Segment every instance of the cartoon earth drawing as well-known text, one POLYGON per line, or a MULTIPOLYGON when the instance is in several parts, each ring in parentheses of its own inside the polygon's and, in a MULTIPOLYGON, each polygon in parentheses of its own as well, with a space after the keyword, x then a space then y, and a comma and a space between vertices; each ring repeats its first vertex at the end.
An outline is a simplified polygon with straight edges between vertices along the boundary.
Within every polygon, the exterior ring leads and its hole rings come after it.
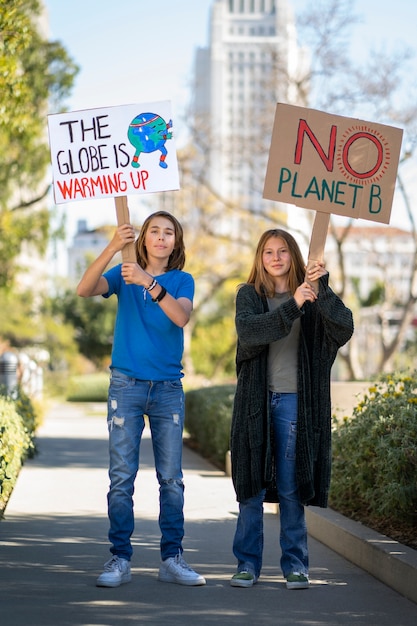
POLYGON ((141 153, 151 153, 159 150, 161 154, 159 162, 160 167, 166 169, 167 165, 165 161, 168 152, 165 146, 166 141, 172 138, 172 132, 168 132, 172 127, 172 119, 167 123, 159 114, 148 112, 138 114, 129 125, 128 134, 128 138, 130 142, 135 148, 136 151, 131 163, 132 167, 140 168, 139 157, 141 153))

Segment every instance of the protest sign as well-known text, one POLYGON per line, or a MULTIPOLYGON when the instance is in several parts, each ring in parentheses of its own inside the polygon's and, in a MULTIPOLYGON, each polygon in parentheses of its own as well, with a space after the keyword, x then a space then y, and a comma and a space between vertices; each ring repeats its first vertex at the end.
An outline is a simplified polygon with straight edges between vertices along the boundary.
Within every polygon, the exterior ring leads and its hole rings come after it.
POLYGON ((329 221, 331 214, 364 219, 382 223, 389 223, 399 160, 403 130, 398 128, 357 119, 334 115, 312 109, 277 103, 263 195, 264 198, 288 203, 317 211, 310 248, 309 260, 321 260, 329 221))
POLYGON ((172 129, 171 105, 169 101, 164 101, 75 111, 47 116, 53 178, 54 199, 57 204, 74 201, 114 197, 119 224, 129 222, 129 213, 126 199, 127 195, 179 189, 178 165, 172 129))
POLYGON ((263 197, 318 211, 389 224, 402 138, 402 129, 356 119, 334 115, 315 110, 278 103, 276 111, 263 197))
POLYGON ((78 200, 102 198, 179 189, 178 168, 174 140, 172 134, 172 123, 170 102, 161 102, 92 109, 49 115, 48 123, 53 179, 54 197, 57 204, 78 200))

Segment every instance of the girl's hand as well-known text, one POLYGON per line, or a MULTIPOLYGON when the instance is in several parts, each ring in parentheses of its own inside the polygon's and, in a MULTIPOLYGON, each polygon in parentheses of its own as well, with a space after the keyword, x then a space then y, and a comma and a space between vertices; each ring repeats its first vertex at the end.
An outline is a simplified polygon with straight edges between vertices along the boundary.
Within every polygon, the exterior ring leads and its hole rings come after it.
POLYGON ((299 308, 301 308, 306 301, 313 302, 317 299, 317 296, 314 289, 312 285, 305 281, 298 287, 294 294, 294 298, 299 308))
POLYGON ((325 264, 323 262, 315 261, 310 265, 306 267, 306 273, 305 277, 306 281, 310 282, 314 282, 324 275, 329 274, 325 268, 325 264))

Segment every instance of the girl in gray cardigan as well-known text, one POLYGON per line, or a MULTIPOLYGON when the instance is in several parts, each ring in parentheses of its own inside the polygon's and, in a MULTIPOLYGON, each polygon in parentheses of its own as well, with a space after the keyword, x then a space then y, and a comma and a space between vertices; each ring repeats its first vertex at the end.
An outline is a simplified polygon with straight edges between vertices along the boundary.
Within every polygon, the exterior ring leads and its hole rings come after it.
POLYGON ((288 589, 308 588, 308 550, 304 505, 327 506, 331 465, 331 423, 330 372, 338 350, 349 340, 353 332, 352 313, 328 285, 328 274, 322 262, 313 263, 307 271, 298 245, 290 234, 280 228, 265 231, 259 241, 248 281, 239 288, 236 300, 236 328, 238 337, 236 359, 237 385, 232 418, 231 439, 232 478, 239 504, 239 515, 232 549, 237 560, 237 572, 230 581, 234 587, 249 587, 256 583, 261 572, 263 545, 263 501, 280 501, 280 523, 281 568, 288 589))

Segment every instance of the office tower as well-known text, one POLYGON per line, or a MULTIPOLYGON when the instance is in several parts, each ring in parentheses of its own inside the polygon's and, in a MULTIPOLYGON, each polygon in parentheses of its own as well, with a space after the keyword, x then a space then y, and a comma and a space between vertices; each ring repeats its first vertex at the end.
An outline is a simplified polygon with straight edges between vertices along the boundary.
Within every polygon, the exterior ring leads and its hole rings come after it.
POLYGON ((205 177, 210 187, 220 200, 233 203, 252 213, 267 211, 286 213, 287 207, 262 199, 262 193, 276 103, 281 102, 300 104, 295 87, 297 78, 306 67, 306 59, 302 50, 297 46, 295 25, 292 11, 287 0, 213 0, 210 17, 208 46, 197 50, 195 64, 193 115, 197 139, 205 158, 205 177))

